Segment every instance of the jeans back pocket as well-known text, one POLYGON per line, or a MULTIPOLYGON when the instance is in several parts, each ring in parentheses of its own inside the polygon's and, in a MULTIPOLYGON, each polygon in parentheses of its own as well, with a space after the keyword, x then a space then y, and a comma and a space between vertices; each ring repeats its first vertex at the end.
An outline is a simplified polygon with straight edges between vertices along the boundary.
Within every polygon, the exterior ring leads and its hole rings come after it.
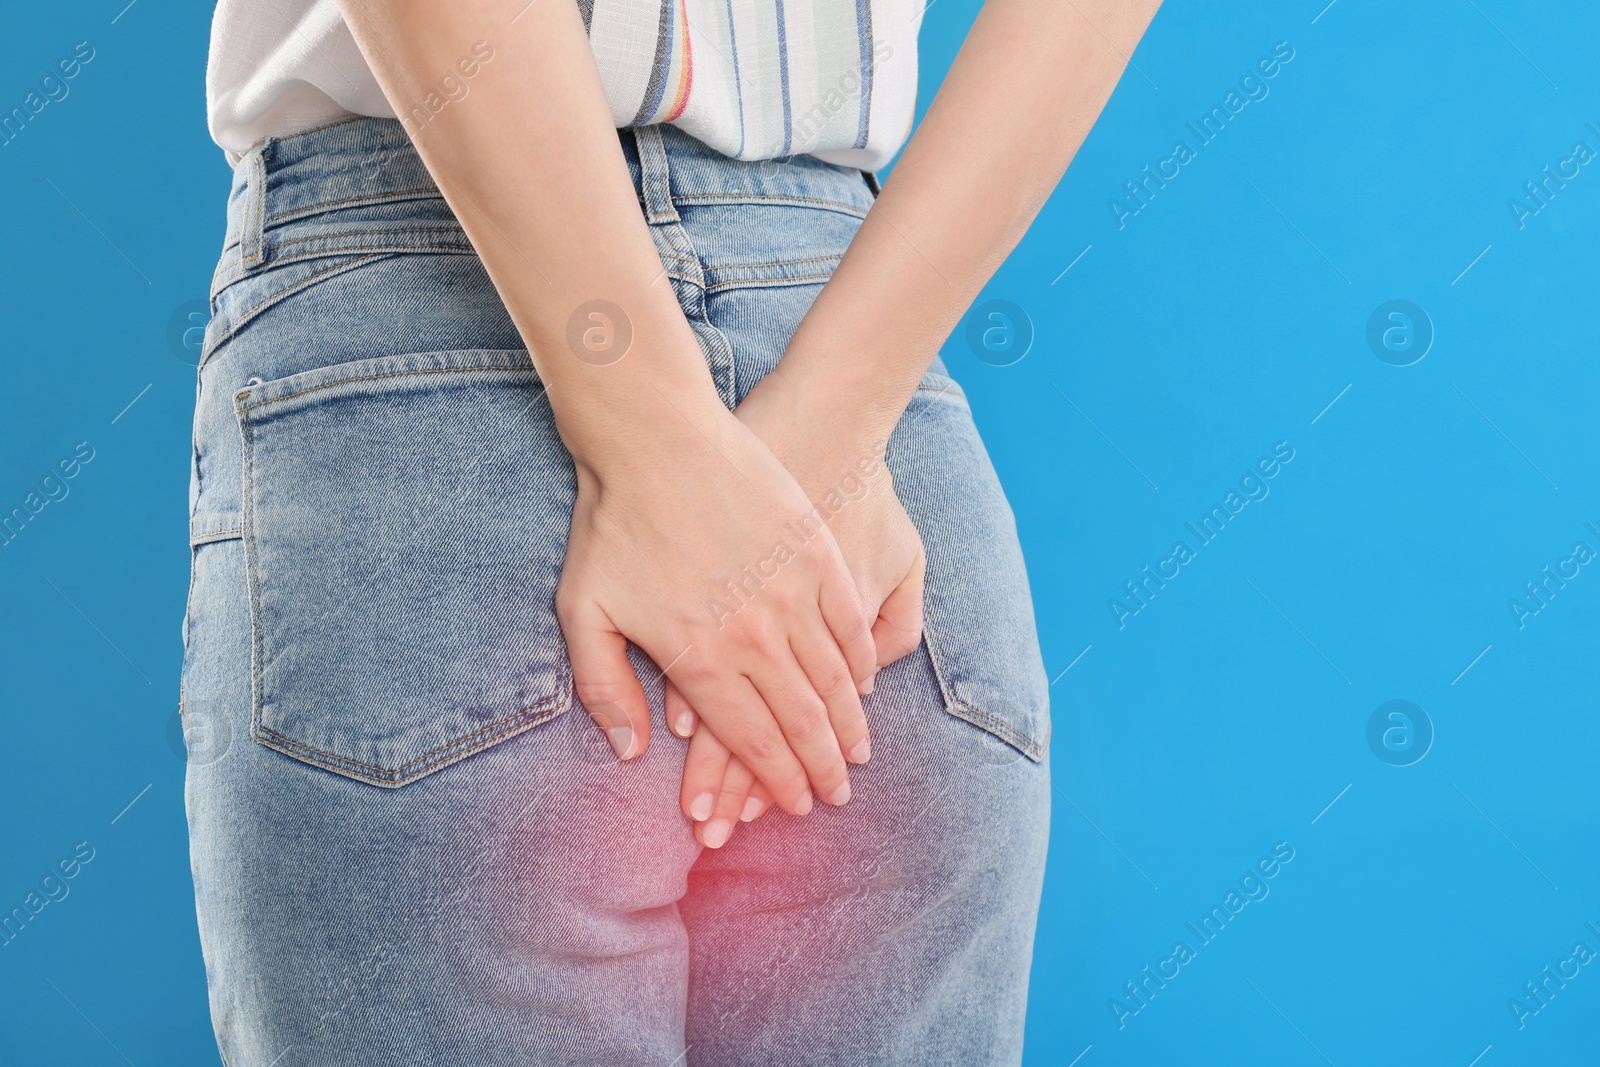
POLYGON ((453 351, 384 356, 251 383, 233 396, 243 442, 243 525, 252 629, 252 737, 303 762, 373 784, 399 787, 566 711, 573 703, 570 669, 553 605, 576 493, 571 461, 556 432, 544 390, 525 351, 453 351))
POLYGON ((922 535, 927 558, 924 610, 924 639, 949 712, 996 736, 1036 762, 1046 758, 1050 733, 1049 687, 1040 654, 1028 581, 1012 511, 973 422, 963 391, 937 364, 925 377, 890 440, 888 458, 894 470, 894 486, 922 535))

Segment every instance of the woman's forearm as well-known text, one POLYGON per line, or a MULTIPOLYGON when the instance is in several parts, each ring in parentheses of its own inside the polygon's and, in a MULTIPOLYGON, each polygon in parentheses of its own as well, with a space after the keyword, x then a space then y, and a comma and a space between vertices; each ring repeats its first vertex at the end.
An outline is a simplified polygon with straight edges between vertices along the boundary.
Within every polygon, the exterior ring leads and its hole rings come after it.
POLYGON ((935 100, 834 275, 803 322, 779 368, 786 384, 827 398, 828 420, 856 443, 885 439, 903 411, 926 368, 967 307, 1026 231, 1099 116, 1160 0, 987 0, 935 100))
POLYGON ((387 96, 479 254, 550 392, 558 426, 580 469, 630 463, 644 454, 642 435, 696 435, 690 418, 717 400, 706 365, 663 271, 628 172, 577 6, 569 2, 529 3, 525 0, 340 0, 339 5, 387 96), (598 350, 575 352, 569 342, 569 324, 582 305, 602 299, 623 312, 578 323, 598 350), (617 344, 628 329, 633 333, 628 356, 612 364, 605 344, 617 344))

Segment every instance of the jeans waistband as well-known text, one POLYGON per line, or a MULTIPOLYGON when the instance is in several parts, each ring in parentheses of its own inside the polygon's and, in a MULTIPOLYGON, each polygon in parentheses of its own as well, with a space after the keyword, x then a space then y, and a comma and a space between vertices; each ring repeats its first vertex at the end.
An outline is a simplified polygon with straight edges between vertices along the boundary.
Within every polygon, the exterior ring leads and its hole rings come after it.
MULTIPOLYGON (((357 251, 447 250, 471 253, 471 246, 452 216, 426 213, 423 223, 359 229, 317 224, 316 217, 339 209, 440 199, 439 191, 399 120, 355 117, 289 136, 264 139, 246 152, 235 166, 228 203, 226 240, 213 285, 214 293, 229 281, 271 263, 292 248, 292 255, 357 251)), ((657 225, 677 222, 682 206, 746 203, 815 207, 864 217, 877 191, 871 176, 804 155, 782 160, 738 161, 723 155, 673 127, 651 126, 617 131, 647 221, 657 225)))

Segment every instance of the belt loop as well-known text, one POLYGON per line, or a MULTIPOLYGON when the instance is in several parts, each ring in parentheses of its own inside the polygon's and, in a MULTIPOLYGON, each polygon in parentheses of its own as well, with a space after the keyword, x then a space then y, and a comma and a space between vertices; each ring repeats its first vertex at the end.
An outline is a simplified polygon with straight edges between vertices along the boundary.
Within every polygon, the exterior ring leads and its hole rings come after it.
POLYGON ((680 221, 672 201, 668 158, 659 125, 634 128, 641 176, 640 190, 648 223, 656 224, 670 223, 680 221))
POLYGON ((258 145, 245 156, 246 191, 241 220, 240 249, 242 266, 248 269, 259 265, 261 260, 264 225, 266 184, 265 154, 273 144, 270 139, 258 145))

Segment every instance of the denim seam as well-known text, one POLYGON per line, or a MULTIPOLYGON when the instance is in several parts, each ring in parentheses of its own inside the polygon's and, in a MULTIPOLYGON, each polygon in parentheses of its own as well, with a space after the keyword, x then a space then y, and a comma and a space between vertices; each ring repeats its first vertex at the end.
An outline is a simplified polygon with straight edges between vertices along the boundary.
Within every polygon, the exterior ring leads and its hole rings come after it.
POLYGON ((425 197, 433 199, 444 199, 436 186, 385 192, 380 194, 368 194, 314 203, 277 214, 264 216, 264 222, 269 224, 317 213, 330 208, 364 202, 384 202, 406 197, 425 197))
MULTIPOLYGON (((236 408, 237 414, 242 415, 250 410, 271 405, 296 397, 351 382, 376 380, 394 377, 424 374, 451 373, 492 370, 520 373, 536 373, 535 369, 530 366, 490 365, 434 368, 419 368, 338 379, 245 406, 236 408)), ((236 400, 249 396, 248 391, 242 391, 236 394, 236 400)))
POLYGON ((711 267, 712 271, 755 269, 771 267, 794 265, 805 263, 837 261, 842 258, 843 252, 834 255, 806 257, 786 260, 754 263, 721 264, 711 267))
POLYGON ((673 195, 674 203, 690 206, 695 206, 703 201, 725 201, 735 203, 746 203, 764 201, 776 201, 788 203, 812 205, 828 209, 834 209, 865 219, 867 212, 849 203, 835 200, 794 195, 731 193, 700 193, 688 192, 673 195))
POLYGON ((671 188, 671 162, 659 128, 655 126, 634 127, 634 138, 640 173, 638 193, 648 222, 657 225, 680 222, 671 188))
POLYGON ((704 352, 714 372, 718 366, 726 366, 727 395, 723 395, 719 388, 719 398, 731 411, 737 404, 739 395, 738 368, 731 343, 724 332, 718 327, 711 323, 702 306, 693 322, 701 327, 710 335, 708 344, 716 350, 704 352))
POLYGON ((243 528, 231 528, 223 530, 208 532, 191 537, 190 542, 191 547, 198 547, 204 544, 243 538, 243 528))
POLYGON ((242 220, 243 230, 239 242, 242 261, 247 264, 259 263, 262 251, 267 176, 261 152, 253 152, 249 158, 249 170, 246 176, 246 194, 247 198, 242 220))
POLYGON ((953 687, 947 680, 947 671, 942 663, 934 628, 925 615, 922 640, 927 648, 936 679, 945 698, 947 712, 994 734, 1016 747, 1026 756, 1036 762, 1042 762, 1043 749, 1004 720, 976 708, 956 695, 953 687))
MULTIPOLYGON (((260 617, 260 584, 257 572, 257 552, 253 550, 248 532, 244 538, 247 605, 251 622, 251 730, 253 735, 259 727, 262 698, 262 629, 260 617)), ((253 448, 252 421, 241 415, 236 417, 241 435, 242 524, 248 530, 253 527, 254 496, 253 487, 253 448)))
MULTIPOLYGON (((427 253, 462 255, 476 255, 476 250, 468 246, 425 244, 403 245, 374 245, 335 247, 274 257, 270 265, 276 267, 331 256, 359 256, 368 259, 394 254, 427 253)), ((261 268, 257 266, 238 268, 227 274, 214 276, 212 288, 218 293, 241 280, 254 274, 261 268)))
POLYGON ((969 715, 984 721, 975 724, 989 729, 1022 750, 1024 754, 1036 762, 1042 760, 1043 753, 1041 748, 1002 720, 978 710, 964 701, 956 700, 951 712, 958 717, 966 719, 969 715))
POLYGON ((202 355, 199 365, 203 367, 214 352, 252 320, 271 306, 332 274, 371 262, 382 257, 384 253, 375 253, 339 263, 312 274, 264 299, 241 314, 230 324, 226 331, 219 335, 202 355))
POLYGON ((705 287, 708 293, 740 288, 772 287, 813 282, 826 282, 834 275, 830 273, 769 277, 757 277, 719 282, 705 287))
POLYGON ((329 764, 307 760, 332 769, 362 768, 397 781, 404 781, 417 775, 404 773, 460 745, 470 742, 484 733, 510 723, 514 724, 500 733, 476 742, 471 748, 451 755, 468 755, 513 732, 526 721, 542 715, 542 720, 554 717, 560 711, 549 706, 560 701, 566 696, 567 671, 563 660, 562 674, 555 692, 531 706, 436 748, 412 761, 397 768, 386 768, 364 763, 338 754, 324 751, 294 740, 257 722, 257 733, 274 741, 284 747, 329 758, 337 763, 329 764))
POLYGON ((466 234, 457 226, 442 225, 434 227, 412 227, 375 230, 356 230, 332 232, 310 236, 273 241, 271 246, 275 249, 283 248, 291 245, 349 237, 364 236, 391 236, 399 234, 416 233, 437 235, 442 234, 460 234, 465 242, 466 234))

